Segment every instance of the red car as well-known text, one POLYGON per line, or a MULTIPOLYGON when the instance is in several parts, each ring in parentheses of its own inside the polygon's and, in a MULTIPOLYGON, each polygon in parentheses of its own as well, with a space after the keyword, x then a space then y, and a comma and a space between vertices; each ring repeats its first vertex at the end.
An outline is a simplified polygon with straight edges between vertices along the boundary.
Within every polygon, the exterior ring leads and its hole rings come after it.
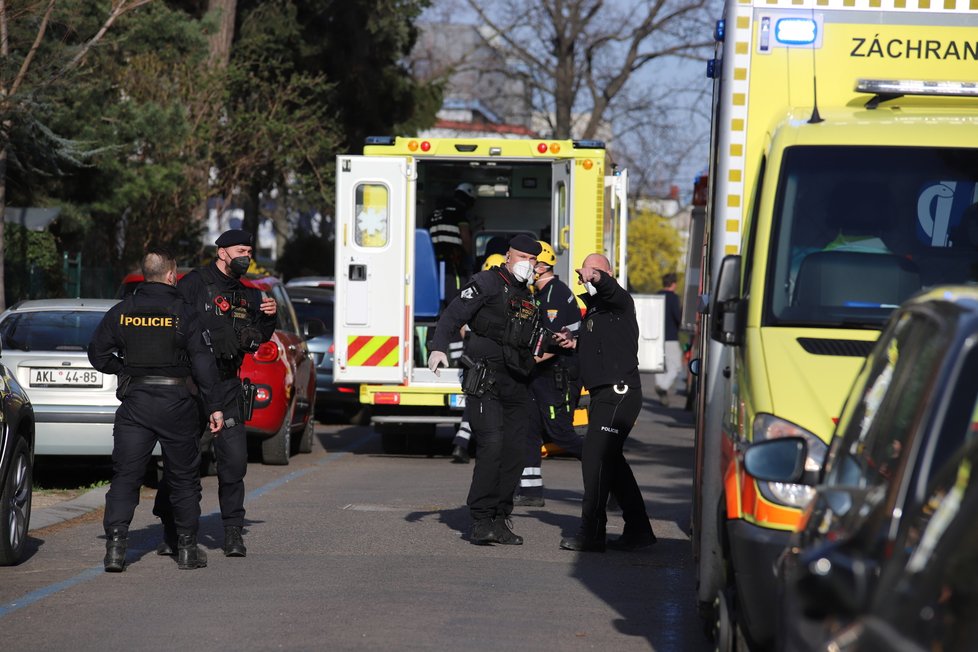
MULTIPOLYGON (((278 305, 276 329, 271 340, 262 344, 254 354, 245 354, 239 376, 243 380, 248 380, 257 387, 252 417, 246 421, 246 429, 250 439, 260 441, 263 464, 288 465, 291 454, 312 452, 314 440, 316 382, 315 363, 308 350, 306 339, 321 334, 326 328, 315 321, 300 325, 283 284, 276 277, 242 278, 244 285, 255 288, 274 298, 278 305)), ((125 277, 119 292, 119 298, 126 296, 144 279, 141 273, 131 273, 125 277)), ((210 434, 205 432, 201 445, 204 453, 210 450, 210 434)), ((205 470, 213 471, 213 461, 205 453, 205 470)), ((179 269, 179 277, 190 270, 179 269)))

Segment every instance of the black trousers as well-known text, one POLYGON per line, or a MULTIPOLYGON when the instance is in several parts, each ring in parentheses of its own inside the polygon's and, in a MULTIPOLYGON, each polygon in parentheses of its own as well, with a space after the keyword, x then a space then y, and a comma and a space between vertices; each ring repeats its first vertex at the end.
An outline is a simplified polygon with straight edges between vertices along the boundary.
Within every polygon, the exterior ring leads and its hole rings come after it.
POLYGON ((552 442, 577 459, 581 459, 583 451, 584 439, 573 427, 573 409, 577 402, 573 397, 580 392, 580 385, 572 382, 564 392, 559 391, 555 382, 552 370, 549 366, 531 378, 529 386, 530 393, 529 422, 524 468, 520 486, 520 494, 532 496, 542 496, 543 490, 541 445, 545 434, 548 441, 552 442))
POLYGON ((525 381, 517 380, 505 370, 499 368, 496 372, 496 390, 479 398, 472 395, 467 395, 467 412, 477 448, 472 480, 467 501, 473 521, 509 516, 513 508, 513 495, 521 475, 527 436, 528 407, 527 386, 525 381))
MULTIPOLYGON (((234 427, 226 427, 211 439, 211 444, 217 465, 219 503, 224 526, 243 526, 245 513, 244 504, 245 493, 244 480, 247 469, 247 438, 242 409, 241 384, 237 378, 221 381, 217 389, 224 398, 223 412, 225 420, 232 418, 236 421, 234 427)), ((166 462, 153 513, 165 521, 170 517, 168 494, 172 486, 166 462)), ((198 435, 203 432, 204 425, 200 423, 196 430, 198 435)))
POLYGON ((582 458, 584 493, 581 530, 584 537, 604 537, 607 519, 606 508, 609 493, 615 494, 623 513, 625 532, 639 534, 651 530, 644 501, 632 471, 623 454, 624 443, 642 409, 642 392, 640 386, 630 386, 621 394, 622 386, 602 386, 590 390, 589 422, 582 458))
POLYGON ((104 528, 129 527, 138 503, 140 489, 153 448, 159 440, 169 485, 167 510, 172 513, 178 534, 192 534, 197 532, 200 514, 201 487, 199 474, 200 456, 198 444, 199 420, 196 402, 184 385, 132 385, 117 411, 113 431, 113 477, 107 494, 103 522, 104 528))

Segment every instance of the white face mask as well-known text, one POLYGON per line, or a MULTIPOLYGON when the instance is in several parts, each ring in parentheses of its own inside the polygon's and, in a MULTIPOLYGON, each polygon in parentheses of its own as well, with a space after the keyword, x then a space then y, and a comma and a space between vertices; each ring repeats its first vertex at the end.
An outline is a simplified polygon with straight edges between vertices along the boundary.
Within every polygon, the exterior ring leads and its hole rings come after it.
POLYGON ((533 265, 527 260, 517 261, 513 266, 512 271, 513 276, 520 282, 526 282, 532 277, 534 270, 533 265))
POLYGON ((594 296, 597 291, 594 285, 590 282, 585 282, 583 285, 587 292, 589 296, 594 296))

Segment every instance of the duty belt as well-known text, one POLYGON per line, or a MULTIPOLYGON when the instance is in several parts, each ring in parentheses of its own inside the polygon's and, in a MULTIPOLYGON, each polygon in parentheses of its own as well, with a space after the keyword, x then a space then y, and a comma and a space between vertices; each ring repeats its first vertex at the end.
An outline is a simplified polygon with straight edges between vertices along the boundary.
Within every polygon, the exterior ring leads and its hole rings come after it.
POLYGON ((187 377, 157 376, 148 375, 150 376, 133 376, 130 382, 134 384, 161 385, 169 385, 174 386, 181 385, 185 385, 187 381, 187 377))

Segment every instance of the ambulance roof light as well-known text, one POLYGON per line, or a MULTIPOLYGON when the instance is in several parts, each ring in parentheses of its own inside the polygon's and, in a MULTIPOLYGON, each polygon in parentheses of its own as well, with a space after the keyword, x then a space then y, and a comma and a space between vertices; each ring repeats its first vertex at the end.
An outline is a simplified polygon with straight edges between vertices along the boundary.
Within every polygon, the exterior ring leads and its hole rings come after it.
POLYGON ((715 41, 719 42, 723 42, 725 37, 725 19, 720 19, 716 21, 714 33, 714 37, 715 41))
POLYGON ((925 80, 896 80, 858 79, 856 85, 855 92, 894 96, 909 95, 936 96, 978 97, 978 82, 945 81, 925 80))
POLYGON ((384 145, 389 146, 395 144, 395 137, 391 136, 367 136, 365 139, 365 145, 384 145))
POLYGON ((777 42, 786 45, 794 46, 809 45, 816 42, 818 33, 818 26, 815 20, 808 18, 782 18, 775 21, 774 37, 777 42))
POLYGON ((605 149, 605 145, 604 141, 593 139, 587 139, 583 140, 572 140, 574 149, 605 149))

